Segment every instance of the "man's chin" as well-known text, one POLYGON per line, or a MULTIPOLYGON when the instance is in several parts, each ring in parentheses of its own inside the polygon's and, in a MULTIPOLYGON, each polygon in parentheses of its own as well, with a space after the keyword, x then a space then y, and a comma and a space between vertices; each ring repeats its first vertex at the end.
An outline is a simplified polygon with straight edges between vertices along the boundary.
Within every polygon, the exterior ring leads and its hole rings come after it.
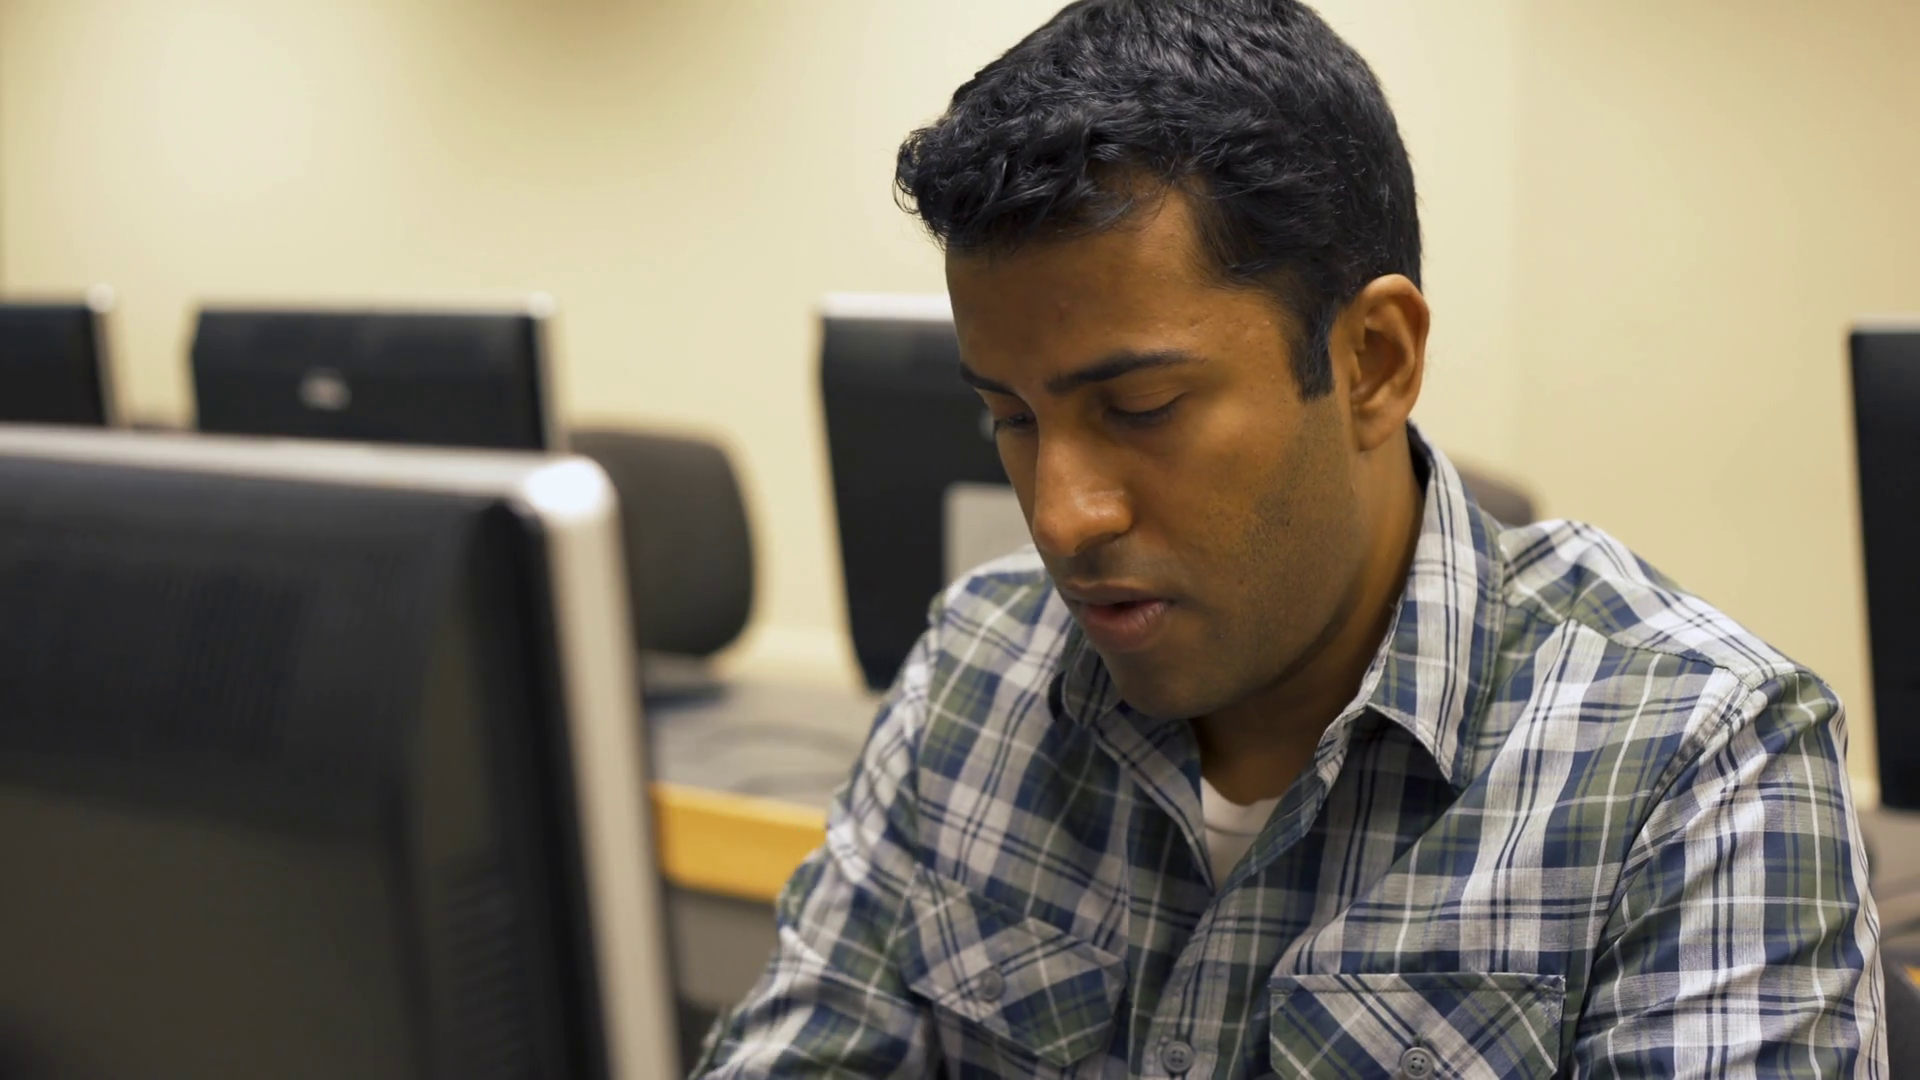
POLYGON ((1152 663, 1137 654, 1106 660, 1107 669, 1122 697, 1131 709, 1155 720, 1184 720, 1203 715, 1214 706, 1207 695, 1175 673, 1179 667, 1152 663), (1174 667, 1174 671, 1167 671, 1163 667, 1174 667))

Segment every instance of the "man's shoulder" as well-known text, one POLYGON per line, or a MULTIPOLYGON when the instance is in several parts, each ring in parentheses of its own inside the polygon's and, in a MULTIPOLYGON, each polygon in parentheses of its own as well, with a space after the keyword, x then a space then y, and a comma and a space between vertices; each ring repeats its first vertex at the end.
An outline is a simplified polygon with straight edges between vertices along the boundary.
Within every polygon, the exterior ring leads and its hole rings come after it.
POLYGON ((1759 769, 1789 751, 1825 757, 1821 783, 1835 783, 1844 769, 1844 717, 1838 699, 1820 679, 1725 613, 1683 589, 1600 528, 1574 522, 1550 521, 1498 533, 1503 622, 1486 707, 1471 720, 1466 744, 1469 773, 1508 793, 1531 793, 1545 787, 1579 798, 1565 809, 1569 814, 1618 816, 1636 836, 1663 804, 1680 814, 1698 800, 1693 786, 1736 771, 1759 769))
POLYGON ((1577 522, 1551 521, 1502 531, 1499 536, 1505 619, 1497 693, 1481 739, 1496 738, 1513 724, 1570 725, 1554 737, 1593 739, 1660 772, 1684 767, 1718 751, 1757 725, 1784 738, 1833 723, 1842 714, 1839 699, 1822 680, 1722 611, 1680 587, 1603 530, 1577 522))
POLYGON ((1073 622, 1036 551, 1030 546, 968 571, 942 591, 931 606, 925 655, 931 712, 976 724, 985 720, 1007 702, 1044 694, 1059 666, 1073 622))
POLYGON ((971 648, 976 640, 987 639, 991 656, 1006 653, 1024 654, 1030 646, 1056 647, 1068 617, 1064 605, 1053 591, 1051 580, 1036 550, 1031 545, 969 570, 945 588, 935 600, 930 613, 930 627, 944 647, 971 648))
POLYGON ((1498 539, 1505 570, 1502 593, 1512 622, 1524 632, 1542 633, 1575 626, 1621 649, 1667 656, 1689 667, 1705 667, 1722 672, 1750 691, 1784 679, 1812 678, 1811 673, 1724 612, 1672 581, 1604 530, 1576 521, 1551 521, 1503 530, 1498 539))

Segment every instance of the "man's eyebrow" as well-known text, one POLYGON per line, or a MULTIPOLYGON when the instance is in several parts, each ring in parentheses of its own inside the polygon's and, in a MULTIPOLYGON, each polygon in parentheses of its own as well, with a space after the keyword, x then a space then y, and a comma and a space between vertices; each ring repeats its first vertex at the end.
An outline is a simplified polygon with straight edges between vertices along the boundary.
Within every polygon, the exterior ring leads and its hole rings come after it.
MULTIPOLYGON (((1052 396, 1063 396, 1090 385, 1114 380, 1140 371, 1201 363, 1203 358, 1177 349, 1147 351, 1120 351, 1084 368, 1054 376, 1046 381, 1045 388, 1052 396)), ((969 385, 986 392, 1010 396, 1018 396, 1007 385, 977 373, 962 362, 960 366, 960 379, 969 385)))
POLYGON ((962 381, 978 390, 1008 396, 1016 396, 1011 388, 1004 384, 977 373, 962 361, 959 368, 959 374, 962 381))

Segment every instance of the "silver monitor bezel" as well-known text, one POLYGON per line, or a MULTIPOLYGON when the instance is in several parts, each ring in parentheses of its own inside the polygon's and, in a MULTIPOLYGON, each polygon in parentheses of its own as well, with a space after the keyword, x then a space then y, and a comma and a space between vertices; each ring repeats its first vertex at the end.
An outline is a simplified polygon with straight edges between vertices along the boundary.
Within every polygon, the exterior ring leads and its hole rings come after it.
POLYGON ((660 875, 656 870, 643 719, 637 694, 619 513, 614 489, 600 468, 584 458, 283 439, 22 426, 0 428, 0 455, 384 489, 498 497, 539 526, 545 541, 572 760, 606 1052, 612 1080, 644 1080, 678 1074, 680 1067, 660 875))

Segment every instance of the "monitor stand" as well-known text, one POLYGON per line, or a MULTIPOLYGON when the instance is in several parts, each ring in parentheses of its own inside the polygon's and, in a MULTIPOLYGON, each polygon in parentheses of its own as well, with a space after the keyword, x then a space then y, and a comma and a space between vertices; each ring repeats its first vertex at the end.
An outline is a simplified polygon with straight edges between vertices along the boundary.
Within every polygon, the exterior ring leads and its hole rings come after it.
POLYGON ((1030 543, 1029 529, 1013 488, 1009 485, 960 482, 950 485, 944 493, 943 516, 943 582, 951 582, 977 566, 1023 548, 1030 543))

